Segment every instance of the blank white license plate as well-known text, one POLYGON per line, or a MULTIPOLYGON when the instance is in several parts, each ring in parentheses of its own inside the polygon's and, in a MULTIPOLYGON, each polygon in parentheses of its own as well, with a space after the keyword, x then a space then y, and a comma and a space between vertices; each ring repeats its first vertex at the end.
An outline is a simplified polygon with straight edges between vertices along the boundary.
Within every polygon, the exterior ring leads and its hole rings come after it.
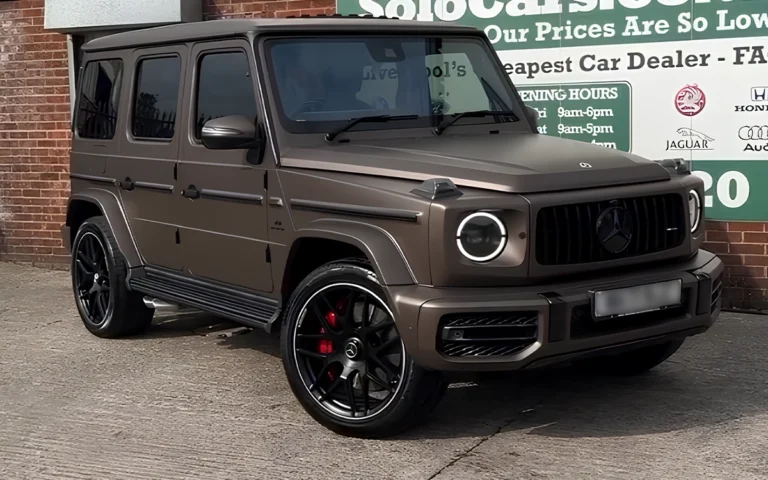
POLYGON ((682 287, 681 279, 603 291, 595 291, 594 296, 594 317, 611 317, 628 315, 646 312, 681 304, 682 287))

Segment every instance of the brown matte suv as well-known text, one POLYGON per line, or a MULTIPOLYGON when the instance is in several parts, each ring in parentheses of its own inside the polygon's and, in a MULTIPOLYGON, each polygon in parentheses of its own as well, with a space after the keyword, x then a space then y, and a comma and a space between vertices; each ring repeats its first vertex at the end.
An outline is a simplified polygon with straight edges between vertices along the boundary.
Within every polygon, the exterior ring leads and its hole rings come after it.
POLYGON ((518 370, 566 361, 623 374, 645 372, 673 354, 687 337, 707 331, 720 312, 722 261, 700 247, 704 236, 703 183, 679 160, 652 161, 600 146, 537 134, 537 112, 525 106, 482 31, 464 26, 382 19, 334 16, 277 20, 227 20, 161 27, 112 35, 86 43, 78 79, 71 159, 72 192, 62 236, 72 252, 72 279, 76 304, 86 328, 101 338, 141 333, 152 322, 155 300, 194 308, 280 334, 284 369, 295 396, 317 421, 336 432, 358 436, 387 436, 424 420, 446 392, 448 371, 518 370))

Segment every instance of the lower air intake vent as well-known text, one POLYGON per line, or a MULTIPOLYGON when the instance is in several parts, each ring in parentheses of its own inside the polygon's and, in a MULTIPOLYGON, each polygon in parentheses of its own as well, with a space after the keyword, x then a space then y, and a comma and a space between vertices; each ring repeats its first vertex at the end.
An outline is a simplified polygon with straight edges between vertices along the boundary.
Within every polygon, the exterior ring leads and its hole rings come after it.
POLYGON ((538 312, 534 311, 514 312, 468 313, 444 315, 441 319, 438 330, 438 351, 444 355, 454 357, 485 357, 514 355, 535 343, 538 337, 538 312))
POLYGON ((711 302, 710 313, 712 313, 719 307, 719 303, 721 299, 722 289, 722 283, 721 278, 717 278, 713 280, 712 287, 711 302))

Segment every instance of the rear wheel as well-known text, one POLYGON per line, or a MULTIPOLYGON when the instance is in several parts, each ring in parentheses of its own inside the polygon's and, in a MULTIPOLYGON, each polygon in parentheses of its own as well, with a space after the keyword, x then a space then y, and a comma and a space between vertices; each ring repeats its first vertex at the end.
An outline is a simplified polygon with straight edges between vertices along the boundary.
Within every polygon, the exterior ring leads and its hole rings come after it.
POLYGON ((661 364, 673 355, 684 344, 684 339, 669 341, 665 343, 641 348, 624 353, 616 355, 597 357, 581 361, 577 365, 599 373, 603 373, 628 376, 640 374, 648 371, 661 364))
POLYGON ((118 337, 139 333, 146 329, 151 322, 154 311, 144 305, 142 295, 128 290, 125 284, 127 270, 124 259, 117 246, 106 219, 100 216, 90 218, 83 223, 78 230, 73 243, 71 265, 72 285, 78 311, 85 327, 93 334, 100 337, 118 337))
POLYGON ((357 261, 346 261, 326 265, 313 272, 301 283, 289 301, 281 341, 283 363, 292 390, 306 411, 322 425, 340 434, 361 437, 379 437, 391 435, 412 427, 423 421, 437 405, 446 391, 447 384, 439 372, 427 371, 415 365, 407 354, 382 288, 368 265, 357 261))

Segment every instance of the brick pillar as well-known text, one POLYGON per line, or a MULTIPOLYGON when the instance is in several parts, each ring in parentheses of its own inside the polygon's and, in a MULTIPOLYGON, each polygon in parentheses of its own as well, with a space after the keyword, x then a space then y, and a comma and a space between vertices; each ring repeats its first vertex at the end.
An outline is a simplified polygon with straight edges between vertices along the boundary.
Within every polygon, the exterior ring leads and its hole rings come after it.
POLYGON ((725 222, 709 221, 706 226, 706 240, 704 248, 717 254, 725 263, 723 308, 753 309, 768 310, 768 278, 766 278, 766 268, 768 264, 766 245, 768 241, 767 224, 762 222, 725 222))
POLYGON ((0 260, 10 260, 49 265, 68 262, 60 240, 59 226, 64 222, 66 203, 69 194, 70 102, 66 36, 43 31, 43 12, 44 0, 20 0, 0 3, 0 125, 0 260))

